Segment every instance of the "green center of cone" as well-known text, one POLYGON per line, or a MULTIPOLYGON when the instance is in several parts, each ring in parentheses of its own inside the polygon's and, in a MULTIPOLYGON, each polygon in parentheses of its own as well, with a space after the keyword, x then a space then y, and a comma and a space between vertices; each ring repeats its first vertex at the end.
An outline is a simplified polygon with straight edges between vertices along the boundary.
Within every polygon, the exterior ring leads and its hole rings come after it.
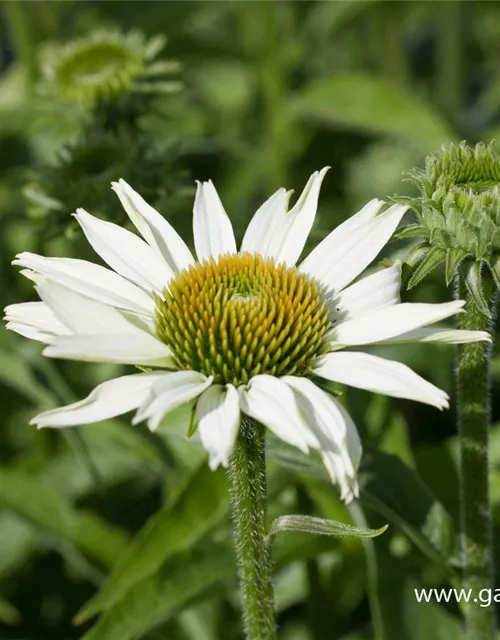
POLYGON ((310 361, 327 350, 325 336, 331 325, 331 316, 326 302, 322 299, 318 285, 307 276, 272 260, 246 253, 229 255, 196 264, 176 275, 156 300, 156 332, 159 339, 169 346, 179 369, 197 371, 213 376, 216 383, 246 384, 252 376, 262 374, 279 376, 290 375, 306 375, 310 361))

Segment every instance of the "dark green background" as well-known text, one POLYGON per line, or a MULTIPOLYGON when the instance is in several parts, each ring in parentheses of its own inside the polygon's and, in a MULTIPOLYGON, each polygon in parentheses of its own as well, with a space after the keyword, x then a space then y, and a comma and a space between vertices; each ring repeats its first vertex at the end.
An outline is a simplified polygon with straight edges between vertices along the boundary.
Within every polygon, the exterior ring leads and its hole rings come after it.
MULTIPOLYGON (((240 238, 258 204, 281 185, 299 192, 313 170, 330 165, 309 247, 369 199, 409 192, 401 173, 423 163, 426 154, 453 140, 491 141, 500 129, 500 4, 496 2, 227 2, 3 2, 0 8, 0 293, 2 306, 35 298, 29 284, 10 264, 17 251, 94 258, 70 220, 76 206, 125 225, 127 220, 108 184, 121 176, 157 206, 191 244, 191 214, 195 179, 213 179, 240 238), (166 34, 169 42, 158 58, 179 60, 182 92, 151 97, 128 91, 93 107, 69 102, 41 73, 45 51, 104 28, 135 29, 148 36, 166 34), (29 196, 33 188, 59 203, 55 209, 29 196)), ((116 639, 228 640, 242 638, 223 473, 210 474, 201 447, 185 440, 186 412, 165 419, 159 435, 151 436, 144 427, 131 427, 129 417, 75 430, 37 431, 27 423, 38 411, 85 396, 98 383, 122 372, 119 366, 59 362, 41 358, 41 346, 0 329, 0 638, 31 640, 116 639), (78 627, 70 622, 116 564, 123 564, 108 613, 87 637, 92 621, 78 627), (148 539, 140 530, 160 508, 148 539), (125 562, 127 543, 139 534, 131 552, 125 562)), ((385 347, 384 356, 400 359, 452 395, 452 409, 442 413, 430 407, 349 390, 343 397, 365 441, 360 503, 346 510, 322 474, 319 463, 271 442, 269 472, 271 513, 305 512, 372 526, 391 525, 387 533, 363 546, 359 541, 322 539, 287 533, 274 543, 279 640, 456 640, 461 634, 457 604, 416 604, 413 587, 455 585, 456 575, 448 568, 456 550, 457 478, 452 346, 385 347)), ((440 302, 453 298, 439 270, 403 299, 440 302)), ((496 425, 492 431, 492 495, 497 523, 500 515, 500 438, 496 425)), ((492 401, 494 422, 499 414, 497 396, 500 362, 494 359, 492 401)), ((409 246, 392 243, 383 256, 404 258, 409 246)))

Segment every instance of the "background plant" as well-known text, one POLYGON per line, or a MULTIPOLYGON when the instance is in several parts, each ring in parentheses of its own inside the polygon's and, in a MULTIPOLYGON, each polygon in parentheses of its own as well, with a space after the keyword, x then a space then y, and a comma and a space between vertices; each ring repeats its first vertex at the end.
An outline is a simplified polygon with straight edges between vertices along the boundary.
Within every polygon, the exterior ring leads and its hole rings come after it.
MULTIPOLYGON (((119 206, 109 194, 109 180, 123 177, 155 204, 188 238, 194 179, 214 178, 240 235, 256 205, 275 187, 303 183, 314 169, 331 164, 311 242, 315 242, 368 199, 413 189, 400 175, 444 143, 465 138, 472 142, 498 138, 500 5, 488 2, 140 2, 5 2, 1 10, 0 143, 0 257, 2 306, 28 298, 28 289, 9 263, 20 250, 83 257, 84 245, 72 230, 69 214, 78 206, 123 223, 119 206), (139 49, 166 37, 168 41, 112 91, 81 97, 46 74, 47 57, 102 37, 137 38, 139 49)), ((241 638, 225 476, 208 472, 200 449, 184 438, 190 416, 180 412, 165 423, 158 437, 119 419, 65 433, 36 431, 27 422, 37 411, 81 397, 116 370, 41 359, 38 347, 0 329, 0 595, 0 638, 46 639, 67 638, 218 640, 241 638), (79 610, 82 627, 71 624, 79 610), (92 612, 103 612, 96 625, 92 612)), ((455 604, 417 605, 412 587, 454 585, 455 530, 458 514, 455 416, 409 402, 378 398, 350 389, 344 397, 366 443, 361 500, 347 512, 315 462, 270 442, 269 492, 272 516, 295 511, 375 527, 391 523, 385 535, 367 542, 283 533, 273 542, 280 640, 458 638, 461 617, 455 604)), ((436 384, 452 390, 452 351, 407 347, 405 361, 436 384)), ((432 301, 452 299, 438 269, 405 298, 432 301)), ((492 431, 492 495, 496 532, 500 511, 500 441, 496 425, 492 431)), ((493 361, 493 423, 500 419, 496 395, 500 365, 493 361)), ((405 257, 407 245, 395 243, 386 257, 405 257)), ((104 56, 97 68, 102 70, 110 60, 104 56)))

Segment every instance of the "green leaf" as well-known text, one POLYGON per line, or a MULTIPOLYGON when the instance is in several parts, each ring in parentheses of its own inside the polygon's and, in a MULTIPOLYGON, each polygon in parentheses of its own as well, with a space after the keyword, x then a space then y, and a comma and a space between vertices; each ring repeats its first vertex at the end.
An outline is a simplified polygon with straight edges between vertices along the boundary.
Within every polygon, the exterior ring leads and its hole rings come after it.
POLYGON ((0 555, 0 580, 2 580, 7 576, 19 569, 23 564, 27 563, 30 556, 36 551, 38 542, 36 533, 30 523, 13 513, 3 512, 0 516, 0 548, 3 551, 0 555))
POLYGON ((337 537, 344 537, 348 536, 360 538, 367 538, 379 536, 387 530, 388 524, 378 529, 361 528, 345 523, 334 520, 323 518, 304 515, 285 515, 275 519, 270 527, 269 536, 274 536, 283 531, 292 531, 337 537))
POLYGON ((13 625, 17 624, 20 620, 20 615, 18 610, 6 600, 0 598, 0 621, 4 623, 9 625, 13 625))
POLYGON ((16 353, 1 349, 0 352, 0 382, 21 394, 27 399, 37 405, 46 406, 51 406, 54 401, 52 394, 41 385, 36 379, 28 363, 16 353))
POLYGON ((455 138, 454 134, 433 107, 425 102, 417 95, 383 77, 372 74, 356 73, 332 75, 318 80, 295 97, 291 104, 292 113, 300 117, 311 117, 336 126, 345 126, 370 133, 399 137, 408 141, 417 149, 425 152, 455 138))
MULTIPOLYGON (((414 470, 407 466, 398 457, 365 446, 365 453, 360 472, 361 483, 360 502, 380 513, 385 520, 397 526, 434 562, 440 564, 445 571, 450 572, 448 560, 453 551, 453 526, 451 517, 414 470)), ((306 455, 282 443, 278 444, 270 437, 268 451, 270 458, 304 476, 323 480, 331 488, 331 483, 320 459, 311 455, 306 455)))
MULTIPOLYGON (((229 581, 232 586, 236 572, 234 552, 224 545, 210 545, 193 552, 185 553, 166 562, 157 573, 141 581, 107 612, 103 614, 91 630, 84 636, 83 640, 130 640, 142 637, 156 627, 167 622, 181 611, 190 606, 193 600, 200 601, 213 595, 214 591, 221 583, 229 581)), ((332 553, 331 545, 326 538, 290 536, 279 538, 273 552, 277 573, 290 564, 325 553, 332 553)))
POLYGON ((470 264, 465 266, 468 268, 462 268, 461 271, 466 287, 472 298, 474 303, 483 314, 488 317, 492 317, 486 300, 483 293, 481 269, 481 262, 475 261, 470 264))
MULTIPOLYGON (((407 569, 407 564, 394 554, 394 540, 384 535, 380 540, 364 539, 363 544, 366 554, 368 598, 370 603, 373 637, 382 640, 426 640, 430 638, 438 638, 442 640, 450 640, 461 637, 459 619, 443 610, 439 605, 431 603, 423 605, 417 602, 413 588, 417 587, 407 569)), ((367 526, 367 520, 360 503, 350 503, 349 511, 354 521, 360 526, 367 526)))
POLYGON ((414 287, 432 272, 446 257, 446 250, 436 247, 431 249, 422 262, 418 266, 413 273, 407 284, 407 288, 410 289, 414 287))
POLYGON ((205 461, 196 471, 174 503, 163 508, 150 519, 133 541, 129 551, 109 577, 97 595, 89 601, 77 615, 76 622, 83 622, 100 611, 109 609, 117 603, 134 587, 142 580, 153 574, 171 557, 195 546, 224 516, 227 510, 227 484, 223 472, 212 472, 205 461))
POLYGON ((458 248, 451 248, 447 250, 446 259, 445 276, 447 287, 451 283, 454 276, 463 259, 468 255, 467 252, 462 249, 458 248))
POLYGON ((447 572, 452 572, 447 561, 453 552, 454 536, 452 519, 444 507, 436 498, 415 471, 403 463, 398 457, 376 450, 367 448, 362 474, 366 479, 360 490, 360 499, 361 503, 375 510, 389 521, 399 526, 405 534, 430 558, 437 563, 447 572))
POLYGON ((82 512, 73 508, 70 502, 58 493, 43 485, 39 479, 14 470, 0 469, 0 504, 30 522, 37 527, 55 536, 56 540, 63 543, 69 543, 106 567, 111 567, 127 545, 127 541, 123 533, 115 529, 93 514, 82 512))
POLYGON ((103 616, 83 638, 85 640, 134 640, 158 625, 166 622, 190 601, 212 591, 217 584, 233 576, 236 571, 234 556, 226 547, 211 547, 198 554, 184 554, 165 564, 154 576, 150 576, 139 582, 103 616))

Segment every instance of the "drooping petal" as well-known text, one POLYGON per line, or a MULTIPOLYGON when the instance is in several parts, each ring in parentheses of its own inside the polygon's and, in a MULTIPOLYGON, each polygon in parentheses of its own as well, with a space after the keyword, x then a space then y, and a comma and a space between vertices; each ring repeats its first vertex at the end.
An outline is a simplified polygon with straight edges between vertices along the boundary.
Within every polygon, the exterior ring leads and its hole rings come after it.
POLYGON ((319 358, 312 368, 313 372, 319 376, 335 382, 389 396, 414 400, 434 406, 440 409, 448 408, 448 397, 446 393, 422 378, 404 364, 369 354, 356 352, 340 352, 328 354, 319 358))
POLYGON ((141 335, 145 332, 134 324, 128 321, 125 316, 113 307, 101 303, 81 295, 67 288, 53 282, 45 282, 36 287, 41 298, 63 324, 70 329, 70 333, 77 335, 100 335, 113 334, 126 336, 131 335, 141 335))
POLYGON ((196 411, 198 422, 198 430, 202 444, 209 454, 209 464, 212 471, 220 465, 227 468, 229 460, 240 426, 240 417, 239 394, 233 385, 224 386, 218 385, 213 385, 203 392, 197 401, 196 411))
POLYGON ((400 302, 401 270, 401 263, 396 263, 390 267, 381 270, 344 289, 334 300, 336 310, 342 320, 347 320, 378 308, 396 305, 400 302))
POLYGON ((169 367, 173 366, 170 349, 150 334, 143 332, 135 335, 84 335, 56 337, 49 346, 44 349, 43 356, 91 362, 107 362, 149 366, 158 366, 169 367))
POLYGON ((319 280, 326 289, 330 291, 339 292, 357 277, 375 258, 391 237, 408 207, 401 205, 393 205, 382 213, 378 214, 384 203, 376 200, 371 202, 355 216, 345 222, 327 236, 309 255, 300 266, 299 270, 319 280))
POLYGON ((207 260, 228 253, 236 253, 236 243, 231 222, 224 208, 212 181, 198 182, 194 206, 193 227, 194 242, 197 256, 199 261, 207 260))
POLYGON ((84 260, 64 258, 49 258, 26 252, 17 255, 12 264, 27 268, 20 273, 39 282, 38 274, 97 301, 123 309, 152 316, 154 311, 154 299, 138 287, 116 273, 104 267, 84 260))
POLYGON ((26 338, 46 344, 51 344, 54 339, 54 334, 36 328, 30 325, 14 322, 8 322, 5 326, 8 330, 12 331, 26 338))
POLYGON ((10 305, 5 308, 5 314, 6 328, 16 332, 25 337, 45 343, 50 343, 55 336, 70 335, 71 331, 56 317, 51 309, 43 302, 28 302, 24 303, 10 305))
POLYGON ((246 389, 241 388, 240 395, 241 408, 244 413, 260 422, 271 430, 277 437, 307 453, 310 446, 314 447, 317 441, 305 423, 297 405, 293 392, 281 379, 268 375, 258 375, 251 379, 246 389))
POLYGON ((342 499, 348 501, 358 494, 357 472, 361 458, 362 446, 357 430, 351 418, 342 406, 330 395, 326 393, 310 380, 304 377, 286 376, 282 379, 292 388, 299 406, 310 428, 318 440, 318 448, 322 455, 323 460, 333 482, 340 485, 342 499))
POLYGON ((148 396, 142 404, 133 420, 134 424, 147 419, 149 430, 156 430, 165 415, 180 406, 198 397, 211 385, 213 378, 194 371, 178 371, 167 374, 156 384, 152 387, 148 396))
POLYGON ((465 301, 453 301, 446 303, 436 304, 414 303, 404 303, 378 309, 342 322, 335 327, 332 332, 331 344, 333 348, 377 343, 427 325, 432 324, 459 313, 465 301))
POLYGON ((152 386, 168 373, 162 372, 154 372, 128 375, 105 382, 97 386, 85 399, 66 406, 44 412, 34 417, 30 422, 40 427, 67 427, 93 423, 121 415, 137 408, 146 398, 152 386))
POLYGON ((283 187, 272 195, 256 212, 252 218, 248 226, 243 239, 241 247, 241 252, 248 252, 254 254, 258 254, 264 257, 275 257, 275 253, 279 250, 277 246, 280 240, 279 236, 285 224, 285 220, 287 213, 287 206, 291 192, 287 192, 283 187))
POLYGON ((168 283, 173 276, 173 272, 168 265, 149 245, 136 235, 117 225, 97 218, 82 209, 78 209, 75 216, 83 230, 88 241, 99 256, 115 271, 146 291, 161 291, 168 283))
POLYGON ((165 218, 145 201, 125 180, 121 179, 117 182, 113 182, 112 186, 128 216, 150 246, 157 251, 167 263, 173 272, 178 272, 190 266, 195 261, 185 242, 165 218))
POLYGON ((475 331, 440 328, 420 328, 404 333, 382 342, 382 344, 395 343, 405 343, 418 342, 429 343, 440 342, 448 344, 462 344, 474 342, 492 342, 491 336, 486 331, 475 331))
POLYGON ((275 194, 273 204, 264 210, 260 210, 255 214, 256 221, 250 222, 251 236, 260 236, 259 243, 266 245, 266 256, 271 257, 278 263, 284 262, 289 267, 294 266, 303 250, 316 216, 320 188, 328 167, 321 170, 313 173, 298 200, 291 210, 285 215, 282 206, 288 202, 288 195, 282 191, 275 194), (265 220, 264 216, 269 216, 269 222, 265 220), (269 214, 273 216, 273 220, 269 214))

